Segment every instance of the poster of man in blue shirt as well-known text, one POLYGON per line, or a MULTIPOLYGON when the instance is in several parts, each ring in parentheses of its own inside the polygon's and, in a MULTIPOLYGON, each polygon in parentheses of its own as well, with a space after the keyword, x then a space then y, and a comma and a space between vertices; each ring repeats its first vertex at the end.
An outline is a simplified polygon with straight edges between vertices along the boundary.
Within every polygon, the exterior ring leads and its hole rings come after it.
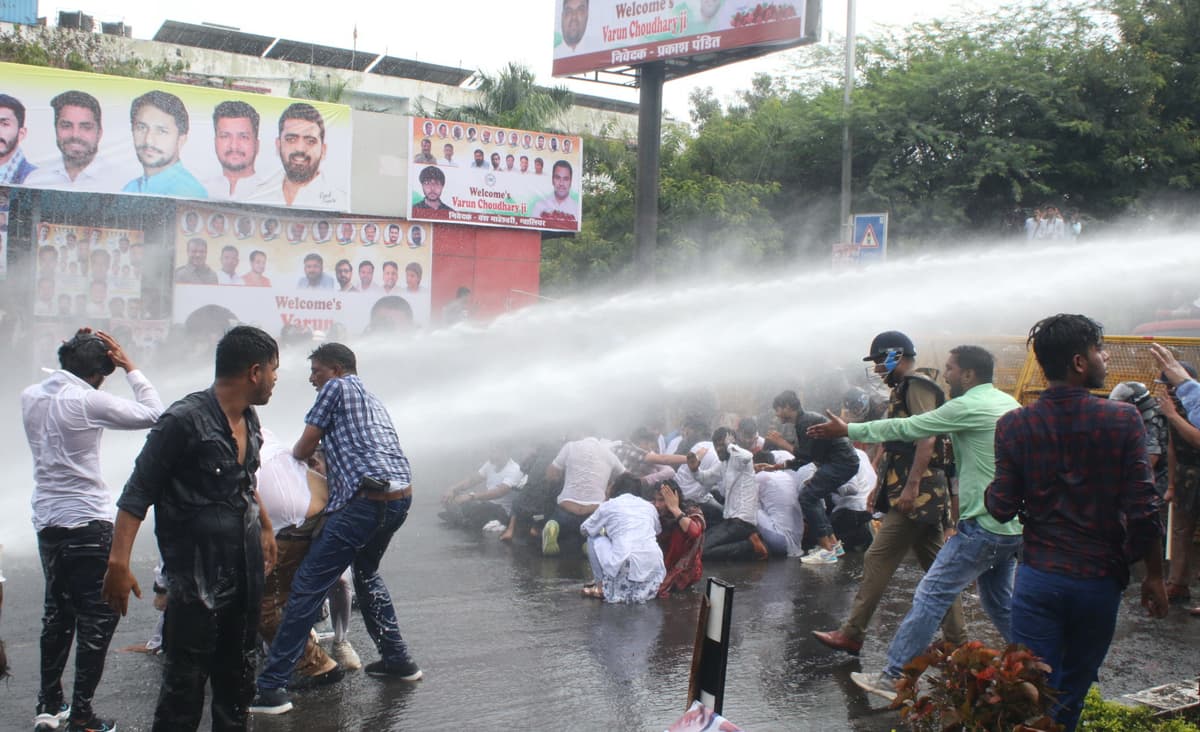
POLYGON ((189 120, 187 109, 177 96, 155 89, 138 97, 132 102, 130 115, 133 141, 138 159, 145 173, 123 186, 122 192, 196 198, 207 198, 207 189, 180 163, 180 153, 188 138, 189 120))

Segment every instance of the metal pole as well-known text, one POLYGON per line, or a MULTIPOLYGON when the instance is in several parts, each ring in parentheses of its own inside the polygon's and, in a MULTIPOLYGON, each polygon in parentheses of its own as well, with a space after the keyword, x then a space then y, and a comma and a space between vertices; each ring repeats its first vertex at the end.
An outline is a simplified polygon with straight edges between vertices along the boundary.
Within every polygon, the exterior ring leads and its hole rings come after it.
POLYGON ((855 0, 847 0, 847 22, 845 60, 845 78, 843 103, 845 119, 843 126, 842 168, 839 223, 842 228, 842 243, 850 243, 852 234, 849 223, 851 208, 851 189, 852 145, 849 117, 855 73, 855 44, 856 40, 855 17, 855 0))
POLYGON ((647 281, 654 281, 657 240, 657 219, 662 106, 662 91, 665 74, 664 62, 654 62, 640 67, 638 71, 640 95, 638 128, 637 187, 635 203, 635 227, 636 261, 642 278, 647 281))

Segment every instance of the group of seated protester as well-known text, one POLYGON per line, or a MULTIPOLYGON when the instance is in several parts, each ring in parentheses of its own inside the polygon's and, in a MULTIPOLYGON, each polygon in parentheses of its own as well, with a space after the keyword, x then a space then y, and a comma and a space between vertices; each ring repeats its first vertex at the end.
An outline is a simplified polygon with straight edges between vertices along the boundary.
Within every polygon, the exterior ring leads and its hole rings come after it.
POLYGON ((441 517, 452 526, 500 533, 500 540, 539 544, 544 556, 583 552, 590 561, 594 580, 582 594, 612 602, 641 602, 688 588, 702 578, 702 561, 765 560, 771 557, 799 557, 804 564, 832 564, 847 551, 864 551, 873 539, 868 497, 876 486, 876 471, 867 455, 844 438, 820 439, 807 436, 805 428, 826 418, 802 409, 795 391, 777 395, 772 406, 780 427, 761 435, 755 417, 726 417, 714 430, 703 418, 687 417, 679 430, 662 434, 641 426, 626 441, 574 434, 564 443, 541 444, 519 459, 505 445, 496 442, 480 469, 445 492, 441 517))

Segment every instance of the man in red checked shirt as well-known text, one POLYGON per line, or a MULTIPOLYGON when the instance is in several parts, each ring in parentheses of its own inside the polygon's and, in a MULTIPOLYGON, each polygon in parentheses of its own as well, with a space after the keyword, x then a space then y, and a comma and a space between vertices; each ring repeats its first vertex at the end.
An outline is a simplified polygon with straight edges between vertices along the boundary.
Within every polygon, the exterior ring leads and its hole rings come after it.
POLYGON ((989 514, 1001 522, 1019 515, 1024 527, 1024 559, 1018 570, 1012 600, 1012 641, 1026 645, 1052 667, 1048 685, 1061 691, 1053 716, 1069 731, 1075 729, 1087 693, 1105 657, 1114 632, 1121 595, 1130 578, 1129 564, 1145 559, 1142 604, 1156 619, 1166 616, 1168 603, 1162 576, 1161 522, 1145 445, 1145 430, 1139 413, 1132 405, 1099 398, 1087 391, 1103 387, 1108 359, 1101 326, 1083 315, 1058 314, 1035 324, 1028 339, 1049 386, 1035 404, 1002 415, 995 430, 996 474, 984 497, 989 514))

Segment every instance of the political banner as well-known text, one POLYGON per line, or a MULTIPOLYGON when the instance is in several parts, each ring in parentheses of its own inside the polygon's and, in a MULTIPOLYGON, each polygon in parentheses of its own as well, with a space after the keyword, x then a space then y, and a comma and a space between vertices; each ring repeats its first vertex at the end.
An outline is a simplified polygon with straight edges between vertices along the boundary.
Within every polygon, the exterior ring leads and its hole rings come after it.
POLYGON ((0 183, 62 190, 150 195, 186 199, 226 200, 318 210, 350 211, 352 125, 350 107, 212 88, 20 65, 0 62, 0 115, 17 109, 25 135, 18 138, 18 159, 6 166, 0 183))
POLYGON ((9 216, 10 206, 10 191, 6 188, 0 187, 0 281, 6 280, 7 269, 9 216))
POLYGON ((137 363, 153 354, 167 338, 169 323, 161 313, 158 293, 144 287, 142 270, 146 245, 142 231, 43 222, 38 226, 35 265, 33 356, 35 367, 58 367, 57 347, 83 326, 110 332, 137 363))
POLYGON ((394 219, 348 218, 288 215, 286 211, 257 212, 192 204, 178 205, 173 308, 175 322, 187 325, 199 319, 215 322, 243 322, 256 324, 276 336, 287 332, 320 331, 328 340, 348 340, 366 333, 404 330, 429 324, 433 233, 431 224, 394 219))
POLYGON ((37 229, 34 300, 33 311, 35 318, 59 319, 93 327, 107 327, 109 320, 142 319, 142 266, 144 259, 144 237, 141 231, 42 222, 37 229))
POLYGON ((410 129, 410 150, 413 154, 409 177, 410 218, 490 226, 569 231, 579 231, 581 222, 582 178, 582 149, 580 137, 418 117, 413 117, 410 129))
POLYGON ((800 43, 804 37, 806 0, 786 0, 755 2, 751 0, 598 0, 555 0, 555 30, 552 74, 560 76, 676 58, 715 53, 751 46, 777 45, 782 47, 800 43))

